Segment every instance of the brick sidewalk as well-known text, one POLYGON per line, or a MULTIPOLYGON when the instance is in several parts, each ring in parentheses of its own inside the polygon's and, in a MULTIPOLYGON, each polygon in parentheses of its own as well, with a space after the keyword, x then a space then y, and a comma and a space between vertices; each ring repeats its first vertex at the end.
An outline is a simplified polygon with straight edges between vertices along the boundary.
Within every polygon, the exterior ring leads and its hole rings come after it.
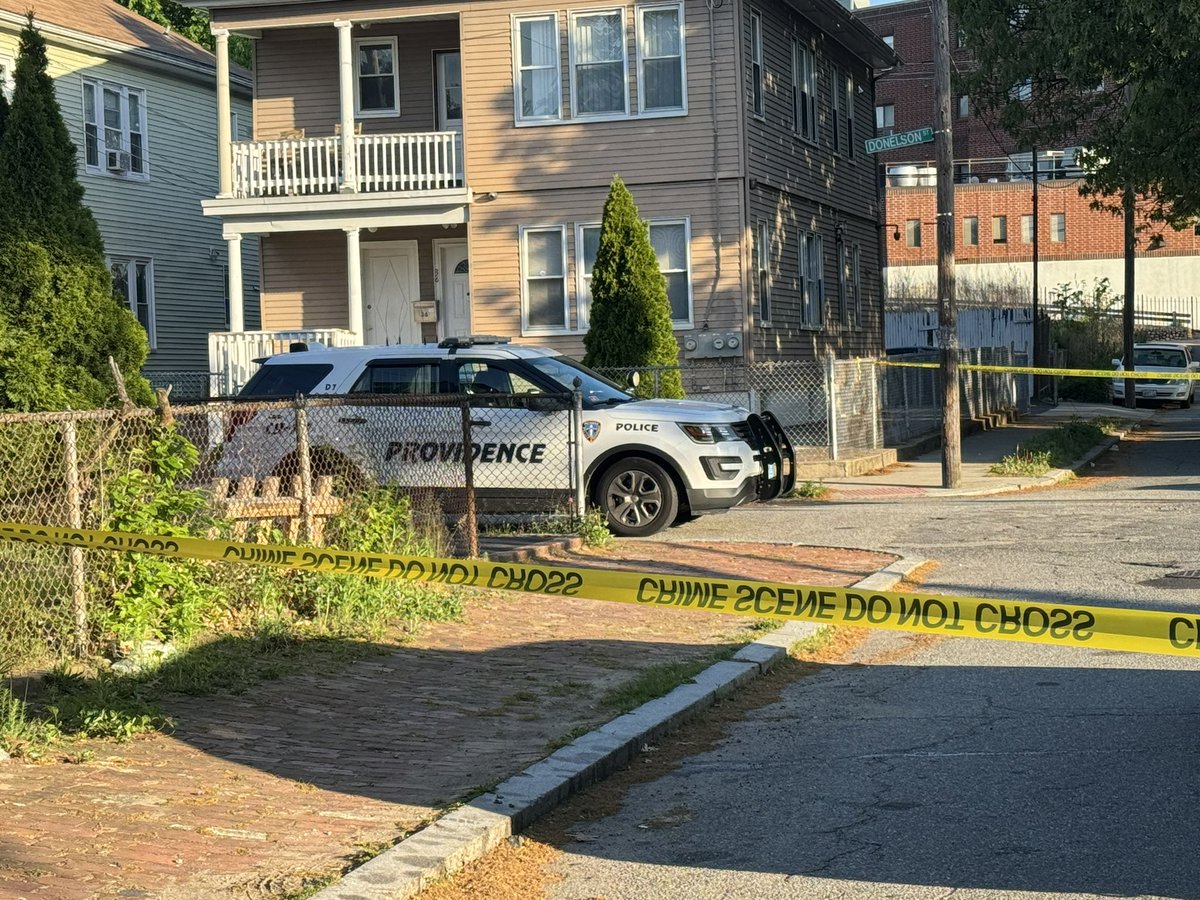
MULTIPOLYGON (((750 627, 746 618, 506 593, 470 597, 463 622, 431 626, 419 638, 380 656, 358 662, 337 675, 297 676, 261 684, 242 696, 174 699, 166 705, 178 730, 126 743, 89 742, 94 760, 78 764, 0 763, 0 898, 257 898, 286 895, 310 876, 335 870, 362 849, 379 849, 453 801, 518 771, 546 754, 548 742, 612 717, 597 701, 603 693, 648 665, 700 657, 750 627)), ((888 554, 777 545, 619 542, 602 557, 582 551, 562 556, 563 562, 846 586, 893 561, 888 554)))

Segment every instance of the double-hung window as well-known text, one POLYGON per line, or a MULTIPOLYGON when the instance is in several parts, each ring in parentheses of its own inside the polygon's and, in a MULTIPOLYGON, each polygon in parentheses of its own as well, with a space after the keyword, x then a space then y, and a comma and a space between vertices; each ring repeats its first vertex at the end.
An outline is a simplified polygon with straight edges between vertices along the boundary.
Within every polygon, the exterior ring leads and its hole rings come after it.
POLYGON ((793 41, 793 90, 795 131, 809 141, 817 141, 817 99, 815 58, 812 50, 801 41, 793 41))
POLYGON ((15 88, 15 66, 11 59, 4 57, 0 57, 0 95, 3 95, 4 99, 11 102, 15 88))
POLYGON ((545 227, 524 227, 520 229, 520 239, 522 274, 522 334, 562 333, 569 329, 566 283, 565 229, 562 225, 545 227))
POLYGON ((823 324, 824 289, 823 276, 823 243, 821 235, 811 232, 801 232, 799 244, 799 283, 801 295, 801 326, 808 328, 821 328, 823 324))
POLYGON ((853 159, 855 152, 854 146, 855 96, 855 84, 853 75, 848 73, 844 76, 844 92, 845 100, 844 104, 845 120, 846 153, 847 157, 853 159))
POLYGON ((111 257, 109 263, 114 292, 136 316, 139 322, 148 334, 150 349, 156 348, 156 339, 153 276, 153 265, 151 260, 140 258, 125 258, 111 257))
POLYGON ((843 79, 840 69, 833 67, 831 71, 831 130, 832 150, 839 155, 842 151, 843 115, 844 92, 840 89, 843 79))
POLYGON ((963 219, 963 242, 964 246, 977 246, 979 241, 978 234, 978 216, 970 216, 963 219))
MULTIPOLYGON (((650 241, 658 261, 659 269, 665 280, 672 321, 674 328, 691 328, 693 321, 693 313, 690 262, 690 223, 687 218, 654 220, 648 222, 650 241)), ((577 225, 576 234, 576 262, 579 330, 584 330, 588 327, 592 297, 592 276, 599 245, 601 225, 596 224, 577 225)))
POLYGON ((754 248, 756 281, 755 289, 760 323, 765 325, 770 324, 772 315, 771 304, 770 251, 770 232, 767 222, 759 221, 756 225, 754 248))
POLYGON ((88 171, 125 177, 148 178, 147 128, 144 91, 116 84, 84 78, 83 85, 85 165, 88 171))
POLYGON ((993 243, 1002 244, 1007 242, 1007 215, 992 216, 992 235, 993 243))
POLYGON ((515 75, 515 107, 517 123, 561 120, 560 53, 558 22, 557 16, 552 13, 546 15, 514 18, 513 31, 515 75))
POLYGON ((890 134, 895 126, 895 104, 885 104, 875 106, 876 120, 876 128, 879 133, 884 134, 890 134))
POLYGON ((354 42, 356 65, 355 96, 356 115, 361 118, 395 116, 400 114, 397 38, 393 37, 359 39, 354 42))
POLYGON ((683 14, 682 4, 673 3, 665 5, 636 6, 638 45, 638 79, 639 111, 643 113, 686 111, 687 101, 683 14))
POLYGON ((752 111, 756 116, 763 116, 765 112, 765 98, 764 81, 765 75, 763 51, 762 24, 760 13, 750 12, 751 68, 752 111))
POLYGON ((861 324, 861 254, 859 245, 840 243, 839 248, 839 298, 843 323, 848 326, 858 328, 861 324))
POLYGON ((624 8, 609 10, 571 13, 570 23, 571 96, 573 116, 580 118, 595 116, 623 116, 628 115, 627 61, 624 8))

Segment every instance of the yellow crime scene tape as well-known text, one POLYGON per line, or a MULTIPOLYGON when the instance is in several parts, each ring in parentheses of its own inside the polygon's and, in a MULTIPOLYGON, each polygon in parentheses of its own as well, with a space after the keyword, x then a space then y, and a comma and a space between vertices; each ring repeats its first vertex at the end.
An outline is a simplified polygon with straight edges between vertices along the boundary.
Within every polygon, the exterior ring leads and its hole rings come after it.
POLYGON ((525 592, 556 597, 576 597, 658 608, 692 609, 762 618, 812 621, 820 624, 862 626, 951 636, 984 638, 1065 646, 1188 656, 1200 655, 1200 615, 1118 608, 938 595, 920 591, 896 592, 614 570, 364 553, 327 548, 260 544, 0 523, 0 540, 100 550, 142 552, 166 557, 229 562, 301 570, 398 579, 473 588, 525 592))
MULTIPOLYGON (((960 363, 957 367, 961 370, 985 372, 1101 378, 1120 380, 1132 379, 1183 380, 1200 380, 1200 372, 1183 372, 1104 370, 1057 368, 1026 366, 1006 366, 965 363, 960 363)), ((941 362, 917 362, 878 360, 879 365, 891 367, 936 369, 941 367, 941 362)))

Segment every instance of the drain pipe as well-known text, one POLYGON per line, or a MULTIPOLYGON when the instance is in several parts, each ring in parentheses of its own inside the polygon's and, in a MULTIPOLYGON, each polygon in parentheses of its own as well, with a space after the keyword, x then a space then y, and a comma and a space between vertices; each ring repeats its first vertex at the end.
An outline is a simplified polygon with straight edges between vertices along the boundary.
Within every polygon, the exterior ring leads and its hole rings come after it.
POLYGON ((719 142, 720 132, 717 111, 717 100, 716 95, 717 73, 714 11, 722 6, 724 0, 706 0, 708 15, 710 63, 710 105, 712 124, 712 145, 714 232, 715 268, 709 300, 702 327, 707 330, 709 317, 716 301, 722 274, 722 206, 720 200, 719 165, 719 142))

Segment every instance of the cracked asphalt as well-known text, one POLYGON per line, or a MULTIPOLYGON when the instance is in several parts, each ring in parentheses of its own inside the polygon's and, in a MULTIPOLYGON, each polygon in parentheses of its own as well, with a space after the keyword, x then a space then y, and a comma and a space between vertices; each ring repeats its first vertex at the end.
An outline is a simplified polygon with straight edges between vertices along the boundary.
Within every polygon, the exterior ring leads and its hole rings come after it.
MULTIPOLYGON (((875 632, 849 659, 789 685, 778 702, 750 713, 712 750, 686 758, 671 774, 630 788, 619 813, 579 823, 554 868, 565 880, 546 887, 552 900, 672 898, 1012 898, 1155 897, 1200 898, 1200 751, 1200 657, 1167 657, 875 632)), ((1156 416, 1157 424, 1099 462, 1092 477, 1070 488, 969 500, 919 500, 770 507, 699 520, 673 532, 672 539, 771 540, 785 534, 809 544, 868 547, 938 560, 924 586, 933 591, 1200 611, 1200 580, 1168 576, 1200 567, 1200 410, 1167 410, 1156 416)))

